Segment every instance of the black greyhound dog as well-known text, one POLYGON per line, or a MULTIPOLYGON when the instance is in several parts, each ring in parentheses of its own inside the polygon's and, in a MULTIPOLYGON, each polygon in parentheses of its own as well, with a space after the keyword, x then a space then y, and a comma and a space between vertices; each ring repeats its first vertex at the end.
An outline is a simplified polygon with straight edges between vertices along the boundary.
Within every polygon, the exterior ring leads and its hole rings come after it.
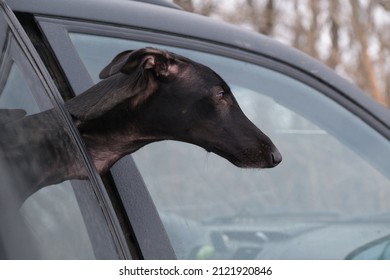
MULTIPOLYGON (((283 158, 271 140, 244 115, 226 82, 211 69, 184 57, 154 48, 144 48, 134 51, 126 51, 117 55, 100 73, 101 81, 78 96, 64 103, 81 135, 99 173, 104 174, 120 158, 135 151, 149 143, 164 140, 174 140, 183 141, 203 147, 206 151, 215 153, 239 167, 258 168, 272 168, 279 164, 283 158)), ((37 163, 30 158, 27 165, 38 166, 34 173, 46 177, 31 179, 35 185, 34 190, 46 185, 74 178, 86 178, 86 171, 71 158, 55 160, 57 149, 53 147, 53 152, 46 155, 37 163)), ((44 140, 34 138, 33 131, 41 127, 40 123, 47 123, 50 118, 51 110, 23 118, 19 121, 7 122, 13 126, 21 125, 25 129, 30 128, 29 145, 36 148, 36 155, 41 154, 39 142, 62 144, 57 140, 66 138, 66 131, 57 128, 53 131, 48 130, 42 134, 44 140)), ((20 112, 12 113, 20 116, 20 112)))

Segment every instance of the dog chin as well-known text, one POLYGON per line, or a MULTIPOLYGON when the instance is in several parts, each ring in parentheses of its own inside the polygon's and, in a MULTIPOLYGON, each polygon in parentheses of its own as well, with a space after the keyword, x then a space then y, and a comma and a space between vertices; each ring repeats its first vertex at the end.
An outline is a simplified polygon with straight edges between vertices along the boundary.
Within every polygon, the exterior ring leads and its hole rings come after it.
POLYGON ((275 166, 273 165, 268 163, 264 158, 257 156, 256 157, 256 153, 258 156, 258 151, 254 151, 250 152, 248 149, 245 153, 240 153, 237 155, 232 154, 224 151, 217 148, 214 148, 210 151, 224 158, 230 162, 234 165, 240 168, 253 168, 260 169, 271 168, 275 166))
POLYGON ((268 168, 272 168, 274 166, 268 165, 266 161, 262 160, 257 162, 239 160, 235 159, 237 160, 229 160, 231 163, 240 168, 264 169, 268 168))

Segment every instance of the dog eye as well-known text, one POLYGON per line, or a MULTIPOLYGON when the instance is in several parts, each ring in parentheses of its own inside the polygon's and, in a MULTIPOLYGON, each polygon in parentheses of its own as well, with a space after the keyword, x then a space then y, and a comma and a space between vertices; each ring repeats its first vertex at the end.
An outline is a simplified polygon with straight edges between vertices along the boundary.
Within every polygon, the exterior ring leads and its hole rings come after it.
POLYGON ((216 95, 217 98, 223 98, 225 96, 225 92, 223 91, 219 91, 216 95))

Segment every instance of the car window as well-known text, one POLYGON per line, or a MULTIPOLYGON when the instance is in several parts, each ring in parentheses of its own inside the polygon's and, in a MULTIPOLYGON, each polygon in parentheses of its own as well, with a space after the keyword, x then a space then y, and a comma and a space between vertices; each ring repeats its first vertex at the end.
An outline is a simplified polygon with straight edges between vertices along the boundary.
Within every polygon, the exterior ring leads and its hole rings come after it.
POLYGON ((50 95, 45 88, 14 34, 3 17, 2 10, 0 10, 0 145, 0 258, 21 259, 37 258, 42 259, 78 259, 119 258, 109 227, 100 207, 92 186, 86 178, 82 180, 61 177, 51 178, 55 168, 62 168, 71 159, 74 165, 81 169, 86 170, 78 149, 72 139, 64 121, 53 104, 50 95))
POLYGON ((364 244, 390 234, 389 218, 390 180, 390 143, 360 119, 314 88, 281 73, 250 63, 221 56, 176 47, 122 39, 76 33, 71 33, 70 37, 93 80, 97 83, 99 71, 121 51, 148 46, 160 47, 185 56, 210 67, 226 80, 245 114, 270 137, 283 155, 283 162, 274 169, 261 170, 237 168, 225 160, 194 146, 178 142, 168 141, 151 144, 132 154, 154 200, 177 255, 180 259, 343 259, 351 252, 364 244))

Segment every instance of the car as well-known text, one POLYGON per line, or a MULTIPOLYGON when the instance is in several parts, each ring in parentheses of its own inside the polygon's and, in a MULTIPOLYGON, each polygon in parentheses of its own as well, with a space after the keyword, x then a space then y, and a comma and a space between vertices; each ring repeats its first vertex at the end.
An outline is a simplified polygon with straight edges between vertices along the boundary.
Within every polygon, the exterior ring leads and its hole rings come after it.
MULTIPOLYGON (((4 145, 0 151, 0 258, 11 259, 390 259, 390 111, 324 65, 299 51, 256 33, 212 19, 186 12, 167 1, 82 0, 43 1, 0 0, 0 125, 15 118, 50 110, 58 128, 65 131, 67 144, 58 154, 75 158, 88 173, 87 180, 72 179, 34 191, 24 202, 17 199, 29 181, 20 173, 21 167, 45 173, 22 159, 11 164, 5 155, 4 145), (227 81, 245 114, 271 138, 283 155, 283 163, 272 169, 241 169, 221 158, 192 145, 171 141, 151 144, 117 162, 106 176, 99 176, 63 102, 81 93, 99 81, 98 73, 121 51, 138 49, 146 46, 167 49, 210 67, 227 81)), ((29 131, 23 128, 17 129, 11 142, 26 141, 29 131)), ((20 155, 30 155, 35 147, 25 146, 20 155)), ((48 141, 45 147, 49 151, 52 147, 48 141)))

